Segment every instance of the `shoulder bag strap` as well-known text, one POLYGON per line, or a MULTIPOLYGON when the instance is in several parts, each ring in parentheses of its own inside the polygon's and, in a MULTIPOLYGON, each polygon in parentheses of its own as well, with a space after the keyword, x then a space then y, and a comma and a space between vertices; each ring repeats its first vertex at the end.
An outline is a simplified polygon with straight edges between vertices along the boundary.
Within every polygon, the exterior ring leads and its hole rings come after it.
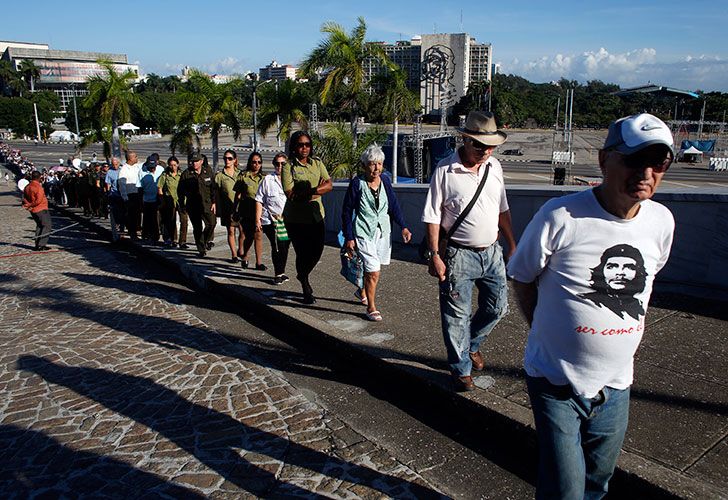
POLYGON ((483 189, 489 174, 491 164, 488 162, 485 167, 485 172, 481 181, 473 197, 469 203, 466 207, 461 213, 446 234, 444 238, 450 240, 450 238, 461 224, 467 216, 477 201, 483 189))

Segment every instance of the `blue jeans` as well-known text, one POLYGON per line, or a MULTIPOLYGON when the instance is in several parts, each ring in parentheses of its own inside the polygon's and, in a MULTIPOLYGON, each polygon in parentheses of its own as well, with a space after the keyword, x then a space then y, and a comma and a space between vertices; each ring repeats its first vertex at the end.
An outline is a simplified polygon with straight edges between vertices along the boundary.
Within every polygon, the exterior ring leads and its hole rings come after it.
POLYGON ((628 422, 630 388, 622 390, 604 387, 597 396, 591 399, 575 395, 569 385, 559 386, 551 384, 547 379, 527 376, 527 384, 536 426, 539 445, 539 460, 536 498, 583 499, 599 499, 606 495, 609 481, 612 476, 620 452, 628 422))
POLYGON ((479 252, 472 250, 448 246, 445 252, 444 260, 447 268, 445 281, 440 283, 440 306, 442 330, 451 372, 458 376, 470 375, 473 364, 467 352, 477 352, 482 342, 506 313, 508 304, 505 266, 500 245, 496 243, 479 252), (478 288, 478 308, 471 318, 473 287, 478 288))

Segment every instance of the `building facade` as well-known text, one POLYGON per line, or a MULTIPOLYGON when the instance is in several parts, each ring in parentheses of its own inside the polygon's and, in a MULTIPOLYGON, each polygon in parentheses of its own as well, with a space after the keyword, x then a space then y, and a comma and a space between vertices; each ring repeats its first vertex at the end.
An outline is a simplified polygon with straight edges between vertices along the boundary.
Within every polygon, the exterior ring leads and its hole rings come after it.
MULTIPOLYGON (((399 41, 393 44, 382 42, 371 42, 380 46, 390 59, 408 74, 407 83, 409 89, 419 93, 424 113, 439 115, 465 95, 471 82, 478 81, 490 81, 492 77, 492 45, 479 43, 467 33, 455 34, 428 34, 416 36, 409 41, 399 41)), ((371 60, 366 63, 365 69, 367 80, 383 71, 383 67, 377 61, 371 60)))
POLYGON ((117 72, 132 71, 138 78, 139 74, 138 65, 128 63, 127 56, 122 54, 56 50, 51 50, 48 45, 19 42, 7 42, 0 41, 0 48, 5 47, 1 59, 10 61, 17 70, 23 61, 31 61, 37 66, 40 72, 40 77, 35 83, 35 90, 51 90, 59 95, 61 102, 61 111, 65 113, 74 96, 79 97, 88 94, 86 84, 89 77, 96 76, 103 76, 107 72, 97 61, 102 60, 110 61, 117 72))
POLYGON ((296 76, 297 68, 291 65, 280 65, 274 60, 267 66, 259 69, 259 77, 260 81, 271 80, 277 80, 279 81, 287 79, 295 80, 296 76))

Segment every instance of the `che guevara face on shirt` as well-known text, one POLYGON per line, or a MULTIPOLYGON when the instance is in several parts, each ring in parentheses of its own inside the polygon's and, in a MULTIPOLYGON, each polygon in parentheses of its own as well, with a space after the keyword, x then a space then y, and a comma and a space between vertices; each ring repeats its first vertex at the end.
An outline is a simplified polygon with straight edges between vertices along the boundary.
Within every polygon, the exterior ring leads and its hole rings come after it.
POLYGON ((600 261, 591 271, 590 287, 595 291, 578 295, 581 297, 608 309, 621 318, 626 319, 626 315, 638 319, 645 314, 645 309, 640 300, 634 296, 645 290, 647 275, 643 257, 639 250, 627 244, 619 244, 606 249, 602 255, 600 261))

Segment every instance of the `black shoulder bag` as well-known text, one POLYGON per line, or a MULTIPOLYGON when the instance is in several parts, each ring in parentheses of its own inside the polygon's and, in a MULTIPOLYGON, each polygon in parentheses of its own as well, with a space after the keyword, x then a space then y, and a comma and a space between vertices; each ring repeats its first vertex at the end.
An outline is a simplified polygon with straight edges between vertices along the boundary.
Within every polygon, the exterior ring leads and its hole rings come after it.
MULTIPOLYGON (((477 201, 483 189, 489 174, 491 164, 488 162, 485 167, 486 169, 482 179, 473 197, 447 232, 445 232, 441 225, 440 229, 438 245, 438 252, 443 252, 446 246, 448 241, 467 216, 477 201)), ((425 235, 419 245, 418 251, 420 258, 424 261, 428 260, 427 255, 430 250, 427 239, 427 235, 425 235)))

